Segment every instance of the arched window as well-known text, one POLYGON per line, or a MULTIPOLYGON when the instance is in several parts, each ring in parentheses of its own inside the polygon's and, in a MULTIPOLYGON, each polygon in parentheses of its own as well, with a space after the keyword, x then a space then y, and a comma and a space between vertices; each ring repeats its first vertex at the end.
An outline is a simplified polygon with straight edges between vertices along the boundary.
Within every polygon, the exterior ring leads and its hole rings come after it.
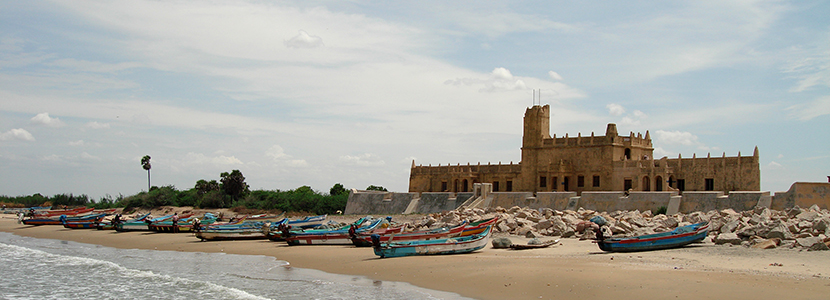
POLYGON ((624 153, 625 160, 630 160, 631 158, 631 150, 630 148, 626 148, 625 151, 625 155, 624 153))
POLYGON ((650 191, 650 181, 648 176, 644 176, 642 180, 642 191, 650 191))

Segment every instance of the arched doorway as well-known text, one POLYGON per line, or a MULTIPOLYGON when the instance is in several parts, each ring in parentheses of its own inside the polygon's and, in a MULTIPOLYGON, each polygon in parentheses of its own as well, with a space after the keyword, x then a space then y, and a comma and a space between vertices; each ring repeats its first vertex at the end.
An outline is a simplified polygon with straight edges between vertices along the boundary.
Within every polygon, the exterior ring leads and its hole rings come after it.
POLYGON ((663 184, 662 182, 663 180, 661 176, 657 176, 655 179, 655 191, 663 191, 663 184))
POLYGON ((465 178, 462 182, 462 192, 468 192, 468 180, 466 179, 465 178))
POLYGON ((644 176, 642 180, 642 184, 641 189, 643 191, 650 191, 650 181, 648 176, 644 176))

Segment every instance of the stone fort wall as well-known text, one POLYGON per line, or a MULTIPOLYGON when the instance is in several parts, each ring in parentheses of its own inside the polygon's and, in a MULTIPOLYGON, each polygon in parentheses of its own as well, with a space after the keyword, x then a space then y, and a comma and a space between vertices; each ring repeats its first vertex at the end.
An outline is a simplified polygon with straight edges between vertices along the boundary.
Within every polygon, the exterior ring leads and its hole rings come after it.
MULTIPOLYGON (((830 183, 814 183, 796 182, 785 192, 776 192, 773 196, 767 191, 734 191, 727 193, 720 191, 699 191, 679 193, 675 191, 651 192, 632 192, 628 193, 612 191, 584 192, 580 197, 574 192, 496 192, 486 193, 485 207, 510 207, 549 208, 557 210, 575 210, 581 208, 599 211, 634 210, 644 211, 649 210, 655 211, 664 206, 668 214, 716 210, 731 208, 737 211, 751 210, 758 206, 781 210, 795 206, 808 207, 815 205, 830 210, 830 183)), ((462 193, 439 192, 425 193, 402 193, 352 190, 349 197, 345 214, 398 214, 413 213, 424 214, 435 213, 454 209, 476 198, 476 194, 472 192, 462 193)))

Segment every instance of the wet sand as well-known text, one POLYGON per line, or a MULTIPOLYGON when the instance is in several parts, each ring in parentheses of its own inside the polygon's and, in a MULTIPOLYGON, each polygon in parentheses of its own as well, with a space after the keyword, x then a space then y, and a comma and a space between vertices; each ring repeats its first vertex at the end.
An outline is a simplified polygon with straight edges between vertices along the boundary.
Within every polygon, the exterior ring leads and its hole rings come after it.
MULTIPOLYGON (((594 299, 615 297, 625 299, 699 299, 703 298, 770 299, 828 299, 830 295, 830 251, 809 252, 790 249, 759 250, 735 246, 719 246, 708 242, 677 249, 626 254, 601 252, 592 242, 565 238, 558 244, 545 249, 513 250, 487 248, 470 254, 379 259, 371 249, 348 246, 288 246, 284 243, 265 240, 201 242, 190 233, 117 232, 82 229, 67 229, 60 226, 29 226, 17 223, 13 215, 0 215, 0 230, 22 236, 72 241, 121 248, 200 252, 220 252, 248 255, 266 255, 287 261, 294 267, 315 269, 331 273, 364 276, 377 281, 401 281, 426 288, 451 292, 478 299, 594 299)), ((515 243, 525 243, 527 238, 508 236, 515 243)), ((344 221, 355 220, 357 216, 337 216, 344 221)))

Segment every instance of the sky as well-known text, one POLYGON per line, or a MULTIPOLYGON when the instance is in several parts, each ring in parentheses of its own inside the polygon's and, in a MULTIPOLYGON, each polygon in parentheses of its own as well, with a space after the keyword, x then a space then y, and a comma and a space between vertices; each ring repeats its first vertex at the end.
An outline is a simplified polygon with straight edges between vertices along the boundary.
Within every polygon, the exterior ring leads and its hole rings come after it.
POLYGON ((615 123, 621 135, 650 132, 656 157, 747 156, 760 149, 761 191, 784 192, 795 182, 826 182, 830 171, 830 17, 830 3, 821 1, 459 1, 37 1, 0 1, 0 196, 84 194, 93 198, 129 196, 147 189, 147 174, 139 162, 144 155, 151 155, 151 185, 191 189, 199 179, 220 180, 220 173, 241 170, 252 190, 289 190, 306 185, 325 193, 336 183, 359 190, 375 184, 393 191, 407 192, 410 165, 518 163, 521 157, 522 120, 525 109, 537 103, 551 106, 551 135, 604 135, 607 123, 615 123))

